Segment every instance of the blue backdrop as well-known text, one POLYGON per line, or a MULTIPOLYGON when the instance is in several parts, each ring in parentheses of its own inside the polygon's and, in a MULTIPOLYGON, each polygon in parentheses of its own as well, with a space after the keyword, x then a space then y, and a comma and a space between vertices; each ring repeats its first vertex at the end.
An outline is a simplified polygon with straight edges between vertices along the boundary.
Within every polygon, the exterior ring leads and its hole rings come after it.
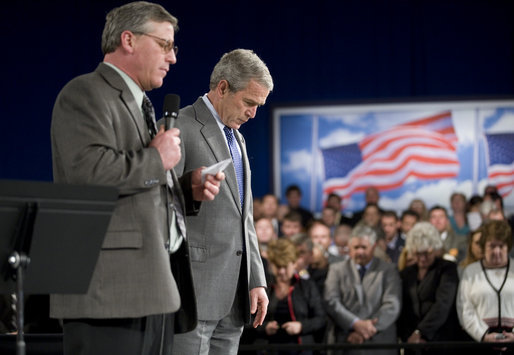
MULTIPOLYGON (((220 0, 216 1, 160 1, 179 21, 180 30, 175 39, 180 48, 178 62, 170 71, 163 87, 150 93, 159 115, 164 95, 171 92, 181 95, 183 105, 189 104, 208 90, 208 80, 212 68, 222 54, 232 49, 240 47, 254 49, 268 65, 276 84, 266 106, 241 130, 246 137, 253 173, 253 189, 256 197, 272 191, 271 108, 275 105, 306 103, 328 103, 352 100, 419 99, 448 97, 514 95, 514 2, 485 0, 367 1, 250 1, 220 0)), ((0 178, 42 180, 52 180, 49 131, 52 107, 56 96, 64 84, 77 75, 94 70, 101 60, 100 39, 106 11, 125 2, 108 0, 60 1, 23 0, 4 2, 1 6, 0 36, 2 49, 1 111, 3 126, 0 142, 0 178)))

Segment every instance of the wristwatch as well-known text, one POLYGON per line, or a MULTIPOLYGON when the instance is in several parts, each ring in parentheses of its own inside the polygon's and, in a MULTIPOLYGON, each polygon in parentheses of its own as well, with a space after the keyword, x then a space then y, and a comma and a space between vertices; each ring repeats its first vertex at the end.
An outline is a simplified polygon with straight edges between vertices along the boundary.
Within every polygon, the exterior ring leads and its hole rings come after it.
POLYGON ((419 329, 415 329, 413 333, 417 335, 421 336, 421 331, 419 329))

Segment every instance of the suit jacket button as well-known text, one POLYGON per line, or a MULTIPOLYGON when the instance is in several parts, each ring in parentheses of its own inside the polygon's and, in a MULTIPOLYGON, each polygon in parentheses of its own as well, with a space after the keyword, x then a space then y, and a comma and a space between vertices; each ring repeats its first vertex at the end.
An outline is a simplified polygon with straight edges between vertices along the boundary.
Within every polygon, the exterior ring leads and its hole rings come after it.
POLYGON ((242 251, 240 250, 239 249, 236 253, 237 256, 241 256, 242 255, 242 251))

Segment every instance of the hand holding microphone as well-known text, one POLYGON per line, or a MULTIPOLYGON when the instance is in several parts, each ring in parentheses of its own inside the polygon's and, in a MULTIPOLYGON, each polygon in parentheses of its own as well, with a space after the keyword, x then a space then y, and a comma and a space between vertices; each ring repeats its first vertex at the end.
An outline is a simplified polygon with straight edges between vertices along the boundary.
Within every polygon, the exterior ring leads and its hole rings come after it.
POLYGON ((165 125, 160 127, 158 132, 152 141, 151 141, 149 146, 157 149, 159 153, 165 170, 171 170, 179 162, 181 157, 180 140, 179 136, 181 132, 177 129, 173 128, 174 122, 177 118, 180 105, 180 96, 173 94, 167 94, 164 100, 163 111, 163 117, 165 121, 165 125))
POLYGON ((180 106, 180 96, 175 94, 167 94, 165 97, 163 107, 163 115, 165 122, 165 129, 168 130, 174 127, 174 121, 178 118, 178 114, 180 106))

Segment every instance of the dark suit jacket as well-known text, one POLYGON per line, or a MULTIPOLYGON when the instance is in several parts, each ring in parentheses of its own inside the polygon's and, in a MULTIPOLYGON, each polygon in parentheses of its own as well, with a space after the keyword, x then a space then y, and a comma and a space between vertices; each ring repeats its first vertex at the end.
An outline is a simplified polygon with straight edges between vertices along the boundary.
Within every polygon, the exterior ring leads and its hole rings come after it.
MULTIPOLYGON (((326 315, 323 306, 322 298, 318 291, 316 284, 311 279, 301 279, 296 274, 291 283, 292 288, 289 295, 291 302, 290 315, 302 324, 302 330, 298 337, 298 342, 304 344, 315 343, 315 339, 314 335, 319 331, 323 331, 326 324, 326 315)), ((273 286, 268 289, 268 297, 270 301, 267 314, 263 326, 257 328, 261 335, 268 339, 273 338, 266 335, 265 330, 267 323, 275 319, 275 316, 278 300, 273 293, 274 291, 273 286)), ((285 332, 283 329, 279 331, 285 332)))
POLYGON ((386 254, 390 257, 391 261, 395 264, 399 263, 398 262, 399 257, 405 245, 405 240, 400 232, 396 233, 397 238, 394 245, 394 248, 389 248, 389 246, 387 246, 386 250, 386 254))
MULTIPOLYGON (((241 150, 245 174, 244 208, 240 205, 237 181, 233 164, 229 165, 225 171, 226 178, 221 184, 219 193, 215 200, 203 203, 198 216, 187 218, 187 226, 195 290, 198 302, 198 317, 202 320, 219 320, 228 314, 233 304, 238 284, 240 284, 242 292, 241 309, 245 323, 250 321, 250 304, 248 290, 261 286, 266 286, 266 282, 253 221, 253 202, 251 190, 251 172, 243 136, 236 130, 235 135, 241 150)), ((208 166, 231 157, 226 141, 215 119, 200 97, 195 103, 182 109, 176 122, 176 126, 181 132, 182 159, 175 169, 178 175, 183 174, 202 166, 208 166)))
POLYGON ((399 335, 405 342, 415 329, 420 329, 423 338, 429 341, 460 340, 461 333, 455 306, 456 295, 459 282, 456 263, 436 258, 423 280, 418 283, 417 279, 418 267, 414 265, 407 267, 401 272, 403 295, 403 305, 398 325, 399 335))
MULTIPOLYGON (((183 301, 191 317, 195 317, 194 297, 191 287, 187 290, 187 284, 191 285, 187 247, 172 256, 174 261, 182 260, 182 298, 170 268, 170 257, 165 247, 169 232, 168 210, 171 192, 167 184, 167 176, 157 149, 147 147, 151 140, 138 103, 121 77, 113 68, 101 63, 94 72, 75 78, 66 85, 58 95, 53 111, 51 132, 54 181, 61 183, 84 184, 116 186, 120 196, 111 220, 87 294, 81 295, 52 295, 51 300, 51 315, 56 318, 116 318, 141 317, 149 315, 176 312, 183 301)), ((190 176, 184 176, 181 183, 185 191, 186 200, 178 188, 179 198, 184 206, 186 201, 190 202, 192 194, 190 176)), ((193 319, 188 328, 197 320, 193 319)))

